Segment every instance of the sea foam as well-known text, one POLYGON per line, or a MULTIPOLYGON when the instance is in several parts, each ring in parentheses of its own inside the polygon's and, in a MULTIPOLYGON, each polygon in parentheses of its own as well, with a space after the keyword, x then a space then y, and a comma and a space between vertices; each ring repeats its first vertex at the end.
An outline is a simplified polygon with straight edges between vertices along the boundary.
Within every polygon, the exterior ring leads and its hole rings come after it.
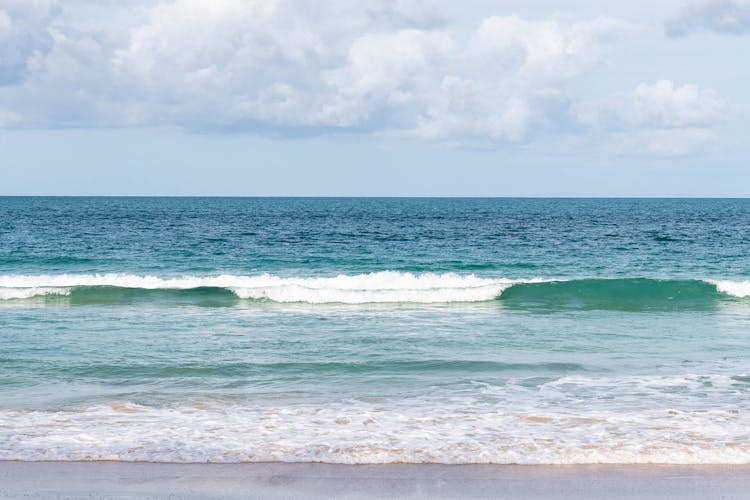
POLYGON ((707 282, 716 286, 718 292, 724 293, 735 297, 742 298, 750 296, 750 280, 742 281, 720 280, 706 280, 707 282))
MULTIPOLYGON (((473 302, 493 300, 510 286, 521 281, 502 278, 481 278, 474 275, 443 274, 431 273, 417 274, 389 271, 329 277, 284 277, 265 274, 254 276, 222 275, 211 277, 188 276, 169 278, 123 274, 0 275, 0 299, 15 299, 55 293, 63 295, 69 293, 72 288, 101 286, 153 290, 184 290, 208 287, 228 289, 242 299, 268 300, 273 302, 330 303, 362 304, 367 303, 426 303, 473 302)), ((523 281, 530 282, 542 281, 537 279, 523 281)))
POLYGON ((487 463, 554 464, 609 463, 750 464, 750 445, 747 441, 748 414, 731 409, 681 410, 667 407, 627 411, 583 409, 564 411, 541 407, 518 412, 475 400, 429 400, 421 398, 394 403, 350 402, 323 406, 299 405, 288 406, 200 403, 160 407, 145 406, 126 402, 93 405, 65 410, 0 410, 0 460, 109 460, 174 462, 258 462, 401 463, 487 463))
POLYGON ((241 299, 262 300, 281 303, 304 303, 317 304, 332 303, 355 304, 378 303, 437 303, 490 301, 496 299, 507 289, 518 284, 542 285, 536 292, 527 291, 534 302, 544 299, 562 303, 571 293, 578 299, 592 300, 587 294, 601 298, 610 295, 620 301, 624 301, 623 290, 629 291, 628 300, 655 300, 660 292, 670 299, 673 295, 685 298, 691 284, 712 284, 718 293, 739 298, 750 297, 750 281, 709 280, 589 279, 569 280, 566 287, 560 286, 564 280, 535 278, 526 280, 482 277, 452 273, 414 273, 390 271, 327 277, 285 277, 268 274, 250 275, 236 275, 163 277, 120 273, 95 274, 25 275, 0 275, 0 300, 26 299, 52 295, 69 295, 82 287, 105 287, 138 290, 190 290, 202 288, 217 288, 229 291, 241 299))
POLYGON ((68 295, 70 292, 70 288, 62 287, 0 287, 0 300, 26 299, 34 297, 50 295, 68 295))

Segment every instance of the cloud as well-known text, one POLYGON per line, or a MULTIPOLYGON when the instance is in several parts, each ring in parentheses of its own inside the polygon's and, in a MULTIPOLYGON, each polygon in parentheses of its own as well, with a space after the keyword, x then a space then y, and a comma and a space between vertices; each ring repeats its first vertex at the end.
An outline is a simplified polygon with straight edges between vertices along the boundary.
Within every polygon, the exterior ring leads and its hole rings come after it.
POLYGON ((705 0, 698 2, 693 2, 684 7, 675 17, 666 23, 667 35, 675 37, 684 36, 693 32, 706 30, 721 34, 740 35, 750 33, 750 0, 705 0))
POLYGON ((675 85, 671 80, 659 80, 653 83, 640 83, 631 92, 610 95, 604 103, 595 101, 579 103, 574 107, 579 120, 601 135, 601 142, 605 153, 619 155, 685 156, 699 154, 708 150, 717 137, 715 129, 721 122, 729 103, 714 90, 702 88, 694 84, 675 85))
POLYGON ((714 89, 701 89, 695 84, 686 84, 676 88, 670 80, 660 80, 651 85, 643 83, 637 86, 633 93, 633 108, 637 121, 641 124, 649 126, 676 128, 710 126, 718 120, 725 107, 725 103, 714 89))
MULTIPOLYGON (((14 51, 26 55, 16 58, 0 91, 0 126, 86 127, 91 126, 173 126, 196 131, 232 131, 284 136, 338 132, 382 135, 471 144, 530 141, 546 135, 567 134, 585 127, 565 89, 570 83, 605 61, 607 41, 630 32, 630 25, 612 18, 580 19, 560 16, 531 20, 512 15, 486 17, 468 32, 452 29, 431 2, 379 1, 367 5, 347 0, 333 0, 323 3, 310 0, 177 0, 157 2, 130 10, 115 29, 86 29, 61 21, 51 24, 55 3, 18 2, 11 21, 14 27, 24 18, 29 36, 12 35, 14 51)), ((661 103, 671 117, 644 113, 643 123, 693 119, 688 111, 674 111, 675 104, 661 103)), ((642 97, 644 111, 653 99, 646 88, 642 97)), ((691 92, 672 88, 678 101, 691 92)), ((0 26, 0 33, 11 33, 10 28, 0 26)), ((701 93, 697 101, 711 100, 701 93)))
POLYGON ((424 104, 418 111, 416 121, 405 134, 428 139, 479 138, 517 142, 537 133, 543 133, 559 126, 575 126, 575 119, 562 89, 564 85, 602 62, 603 56, 602 44, 607 38, 628 30, 628 26, 618 21, 605 18, 581 21, 558 17, 542 21, 528 21, 515 16, 493 16, 483 20, 464 45, 456 47, 440 65, 441 69, 418 94, 426 97, 424 104))
POLYGON ((560 16, 530 20, 515 15, 486 17, 463 31, 450 26, 431 1, 380 0, 363 5, 349 0, 332 0, 322 3, 311 0, 177 0, 124 4, 116 20, 97 27, 95 17, 77 26, 75 16, 67 15, 65 1, 7 1, 0 10, 0 71, 0 127, 101 127, 166 126, 199 132, 248 133, 279 137, 341 133, 404 138, 484 148, 509 143, 543 148, 550 143, 578 149, 604 144, 613 154, 689 155, 705 151, 717 136, 713 130, 728 105, 715 90, 666 80, 638 84, 632 91, 598 100, 596 96, 571 98, 567 90, 582 76, 605 63, 609 41, 633 33, 632 25, 607 17, 588 19, 560 16))
POLYGON ((149 9, 144 22, 131 31, 127 46, 117 51, 114 59, 118 71, 146 96, 168 95, 174 102, 167 110, 157 104, 151 108, 159 117, 188 128, 218 126, 242 129, 271 125, 274 130, 345 130, 434 139, 463 137, 516 141, 523 139, 533 122, 545 123, 548 95, 560 92, 559 86, 599 63, 602 57, 601 41, 625 29, 624 23, 608 19, 585 21, 559 18, 543 21, 526 21, 515 16, 486 18, 469 37, 463 37, 436 22, 423 21, 437 17, 403 10, 401 3, 385 2, 376 14, 372 9, 360 13, 344 2, 338 24, 325 26, 310 26, 305 10, 286 2, 212 2, 182 0, 149 9))
POLYGON ((31 65, 49 51, 54 42, 49 33, 49 25, 52 19, 58 11, 56 2, 49 0, 4 0, 0 6, 0 85, 6 85, 20 82, 25 78, 31 65))
POLYGON ((610 147, 615 154, 632 155, 646 155, 676 157, 700 154, 708 151, 717 137, 712 127, 719 122, 727 106, 726 102, 714 89, 702 89, 694 84, 686 84, 679 86, 668 80, 659 80, 652 84, 642 83, 637 86, 632 93, 630 108, 622 121, 628 124, 623 131, 613 133, 610 142, 610 147))

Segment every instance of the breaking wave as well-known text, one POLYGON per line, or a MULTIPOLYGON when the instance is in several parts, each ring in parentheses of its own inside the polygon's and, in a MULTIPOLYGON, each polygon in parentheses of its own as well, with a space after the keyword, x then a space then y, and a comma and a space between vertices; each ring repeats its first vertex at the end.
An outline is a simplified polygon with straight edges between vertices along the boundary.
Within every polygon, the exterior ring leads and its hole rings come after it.
POLYGON ((427 273, 417 274, 387 271, 375 273, 329 277, 283 277, 266 274, 251 276, 223 275, 212 277, 187 276, 174 278, 125 274, 41 275, 12 275, 0 276, 0 299, 19 299, 52 294, 93 298, 97 295, 112 298, 117 295, 130 297, 141 292, 166 291, 189 291, 205 295, 221 295, 230 292, 238 298, 287 303, 341 303, 352 304, 375 303, 432 303, 489 301, 497 297, 508 287, 519 282, 518 280, 481 278, 474 275, 442 274, 427 273))
POLYGON ((113 273, 109 274, 0 275, 0 300, 22 300, 36 298, 51 300, 62 296, 74 304, 116 303, 164 299, 200 301, 218 304, 230 304, 240 299, 280 303, 341 304, 394 303, 463 303, 499 300, 508 307, 576 308, 631 310, 707 307, 719 300, 750 297, 750 281, 706 280, 667 280, 640 278, 558 280, 535 278, 526 280, 482 277, 471 275, 425 273, 419 274, 390 271, 329 277, 286 277, 264 274, 253 276, 238 275, 163 277, 113 273))

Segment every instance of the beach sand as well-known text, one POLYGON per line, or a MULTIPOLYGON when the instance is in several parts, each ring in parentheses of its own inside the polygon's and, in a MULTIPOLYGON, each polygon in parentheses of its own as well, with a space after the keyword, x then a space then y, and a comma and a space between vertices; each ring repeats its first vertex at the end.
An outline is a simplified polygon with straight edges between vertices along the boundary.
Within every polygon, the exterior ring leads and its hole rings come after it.
POLYGON ((296 463, 188 464, 113 462, 7 462, 0 462, 0 498, 262 498, 516 498, 520 499, 551 498, 559 499, 602 498, 634 499, 667 498, 695 499, 718 498, 747 498, 750 494, 750 466, 596 465, 551 466, 402 464, 376 465, 347 465, 296 463))

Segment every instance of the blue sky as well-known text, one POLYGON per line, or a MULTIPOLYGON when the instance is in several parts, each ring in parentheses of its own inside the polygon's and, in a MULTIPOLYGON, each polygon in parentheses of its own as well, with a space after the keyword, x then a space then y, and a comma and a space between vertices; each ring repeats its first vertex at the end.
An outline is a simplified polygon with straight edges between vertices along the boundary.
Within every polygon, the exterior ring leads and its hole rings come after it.
POLYGON ((750 0, 574 1, 400 1, 182 0, 162 1, 0 0, 0 194, 203 195, 574 196, 750 196, 748 121, 750 117, 750 0))

